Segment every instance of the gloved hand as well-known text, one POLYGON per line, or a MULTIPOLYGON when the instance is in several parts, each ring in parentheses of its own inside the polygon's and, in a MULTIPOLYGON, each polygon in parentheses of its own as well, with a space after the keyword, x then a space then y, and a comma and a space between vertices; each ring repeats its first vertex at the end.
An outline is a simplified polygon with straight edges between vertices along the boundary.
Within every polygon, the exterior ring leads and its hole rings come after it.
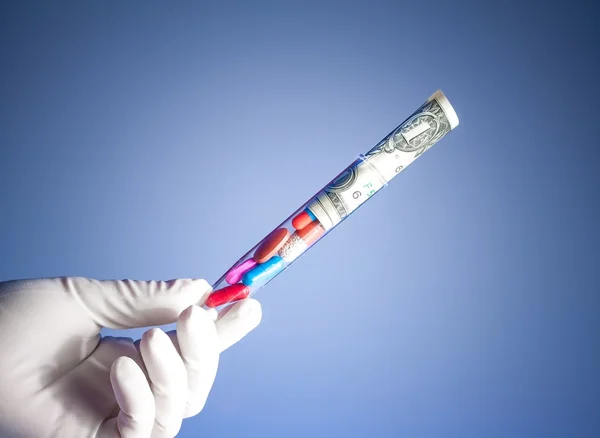
POLYGON ((204 280, 175 280, 167 282, 126 281, 103 281, 70 277, 64 278, 0 282, 0 436, 75 438, 99 437, 122 438, 174 437, 180 430, 182 419, 198 414, 204 406, 215 377, 221 352, 238 341, 259 324, 262 315, 260 304, 254 299, 241 300, 215 321, 207 311, 199 307, 212 289, 204 280), (128 338, 100 337, 101 327, 120 329, 163 325, 175 322, 177 331, 166 333, 156 327, 146 331, 138 343, 128 338))

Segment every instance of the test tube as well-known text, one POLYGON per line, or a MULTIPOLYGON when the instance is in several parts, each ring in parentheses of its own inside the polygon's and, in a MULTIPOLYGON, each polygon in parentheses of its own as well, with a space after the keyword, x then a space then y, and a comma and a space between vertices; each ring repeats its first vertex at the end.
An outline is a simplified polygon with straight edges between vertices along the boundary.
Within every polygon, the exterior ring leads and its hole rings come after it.
POLYGON ((202 307, 220 310, 238 301, 254 295, 347 218, 409 165, 459 124, 458 116, 443 92, 438 90, 410 116, 369 151, 358 158, 259 242, 244 255, 213 284, 213 290, 202 307))

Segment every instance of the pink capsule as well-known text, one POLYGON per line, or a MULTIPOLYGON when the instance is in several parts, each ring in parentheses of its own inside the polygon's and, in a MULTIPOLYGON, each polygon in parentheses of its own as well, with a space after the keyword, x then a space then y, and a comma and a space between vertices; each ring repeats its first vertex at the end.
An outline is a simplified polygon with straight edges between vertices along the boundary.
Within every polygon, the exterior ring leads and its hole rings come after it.
POLYGON ((207 307, 211 308, 218 307, 225 304, 244 299, 248 297, 250 293, 250 288, 242 284, 234 284, 218 290, 214 291, 207 299, 205 303, 207 307))
POLYGON ((249 258, 239 265, 232 268, 226 275, 225 279, 228 284, 234 284, 239 282, 244 274, 258 264, 253 258, 249 258))

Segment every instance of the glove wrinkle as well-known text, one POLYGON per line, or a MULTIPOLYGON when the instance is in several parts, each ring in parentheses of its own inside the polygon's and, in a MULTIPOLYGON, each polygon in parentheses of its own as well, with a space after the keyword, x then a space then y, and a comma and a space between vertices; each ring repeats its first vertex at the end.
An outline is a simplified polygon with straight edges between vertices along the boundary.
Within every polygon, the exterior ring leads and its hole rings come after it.
MULTIPOLYGON (((60 280, 65 290, 83 310, 97 326, 99 330, 104 326, 98 315, 90 308, 82 298, 80 288, 75 285, 75 278, 65 277, 60 280)), ((79 281, 83 281, 83 279, 76 279, 79 281)))

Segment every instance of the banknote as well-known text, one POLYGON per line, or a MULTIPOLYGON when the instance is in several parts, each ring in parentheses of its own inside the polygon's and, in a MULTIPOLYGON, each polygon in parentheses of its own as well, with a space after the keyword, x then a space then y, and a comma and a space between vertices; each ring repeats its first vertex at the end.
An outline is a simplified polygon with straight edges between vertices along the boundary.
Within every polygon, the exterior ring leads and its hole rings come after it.
POLYGON ((458 117, 442 91, 437 91, 420 107, 365 155, 354 162, 318 194, 308 208, 327 230, 334 227, 390 181, 415 160, 458 125, 458 117))
POLYGON ((386 185, 386 181, 376 168, 365 158, 361 157, 353 163, 318 194, 314 200, 307 207, 319 221, 326 230, 331 229, 373 195, 386 185))

